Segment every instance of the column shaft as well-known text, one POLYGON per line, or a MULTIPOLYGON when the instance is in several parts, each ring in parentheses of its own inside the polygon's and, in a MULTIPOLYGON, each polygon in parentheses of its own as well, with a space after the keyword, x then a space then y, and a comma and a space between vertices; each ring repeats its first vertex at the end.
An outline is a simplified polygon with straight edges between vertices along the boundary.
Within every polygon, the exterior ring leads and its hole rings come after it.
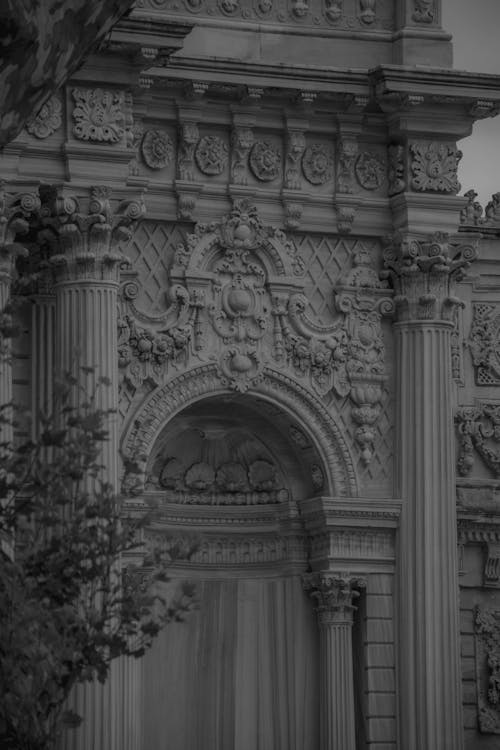
POLYGON ((320 750, 355 750, 354 700, 352 650, 352 622, 329 623, 320 621, 320 678, 321 682, 320 697, 320 750))
POLYGON ((407 750, 460 750, 463 746, 459 659, 458 587, 455 496, 454 483, 454 440, 452 416, 452 385, 450 351, 451 324, 447 322, 406 321, 395 326, 397 349, 397 401, 399 408, 396 443, 399 447, 397 466, 397 486, 403 501, 399 570, 399 683, 401 710, 401 747, 407 750))

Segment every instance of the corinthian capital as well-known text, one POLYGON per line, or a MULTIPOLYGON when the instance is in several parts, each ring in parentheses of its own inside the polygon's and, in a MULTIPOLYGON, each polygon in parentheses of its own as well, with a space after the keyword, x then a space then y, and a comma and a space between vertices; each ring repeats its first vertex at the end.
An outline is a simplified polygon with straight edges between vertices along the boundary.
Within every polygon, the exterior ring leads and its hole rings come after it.
POLYGON ((142 197, 123 200, 113 200, 109 188, 102 186, 95 186, 90 189, 89 194, 83 197, 66 194, 61 186, 44 186, 40 191, 42 202, 39 240, 50 247, 50 264, 53 268, 57 280, 73 280, 86 278, 109 280, 116 280, 120 265, 125 259, 118 247, 119 243, 128 240, 131 236, 137 222, 146 212, 142 197))
POLYGON ((10 277, 13 265, 13 261, 17 255, 24 255, 28 252, 16 239, 17 235, 22 235, 28 233, 30 226, 29 221, 33 213, 37 211, 40 205, 40 201, 37 194, 31 192, 17 193, 10 193, 6 190, 4 181, 0 179, 0 273, 3 278, 10 277))
POLYGON ((417 240, 398 236, 391 239, 384 252, 384 265, 386 270, 382 272, 381 276, 390 280, 395 291, 396 318, 401 321, 434 320, 452 322, 454 308, 462 303, 453 293, 454 282, 462 279, 465 271, 477 256, 475 244, 452 242, 447 234, 437 233, 426 240, 417 240))
POLYGON ((356 609, 353 603, 360 595, 359 589, 366 587, 366 580, 360 577, 353 577, 344 574, 321 571, 303 576, 303 586, 313 600, 320 625, 326 625, 347 622, 352 622, 353 614, 356 609))

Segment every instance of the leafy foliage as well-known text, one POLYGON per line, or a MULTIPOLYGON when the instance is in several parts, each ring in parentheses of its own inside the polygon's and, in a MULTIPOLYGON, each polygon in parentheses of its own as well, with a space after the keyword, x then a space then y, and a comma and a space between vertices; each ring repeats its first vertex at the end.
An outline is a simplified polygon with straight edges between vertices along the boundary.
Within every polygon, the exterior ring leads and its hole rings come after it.
MULTIPOLYGON (((146 518, 126 518, 111 485, 101 481, 100 453, 107 438, 106 424, 111 414, 95 408, 95 396, 73 407, 76 379, 68 375, 58 387, 58 403, 54 415, 39 415, 39 438, 14 445, 10 439, 0 442, 0 745, 4 750, 45 750, 52 747, 63 726, 77 726, 82 718, 66 709, 67 698, 75 683, 107 679, 111 661, 120 656, 142 656, 166 622, 183 619, 195 604, 194 588, 186 582, 171 600, 164 597, 167 566, 177 557, 193 552, 178 548, 156 549, 145 559, 141 535, 146 518), (128 554, 141 559, 141 567, 122 566, 128 554)), ((10 426, 10 406, 0 408, 0 429, 10 426)), ((102 379, 97 387, 107 387, 108 383, 102 379)))

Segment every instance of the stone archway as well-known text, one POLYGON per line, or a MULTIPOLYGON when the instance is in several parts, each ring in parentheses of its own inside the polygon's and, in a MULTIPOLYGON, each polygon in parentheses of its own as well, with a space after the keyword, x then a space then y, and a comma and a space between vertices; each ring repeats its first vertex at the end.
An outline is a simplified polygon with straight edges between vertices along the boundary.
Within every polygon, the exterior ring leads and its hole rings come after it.
POLYGON ((319 713, 318 636, 314 613, 301 581, 308 568, 308 542, 296 503, 317 494, 351 496, 356 491, 352 460, 342 435, 322 403, 288 376, 267 369, 258 384, 242 394, 228 388, 216 367, 209 364, 183 374, 150 396, 126 438, 127 452, 146 456, 145 497, 159 509, 158 519, 147 531, 148 538, 157 542, 199 533, 201 545, 189 563, 178 563, 174 576, 198 581, 201 608, 186 624, 170 627, 143 661, 143 710, 144 746, 171 746, 179 750, 290 750, 318 750, 319 713))

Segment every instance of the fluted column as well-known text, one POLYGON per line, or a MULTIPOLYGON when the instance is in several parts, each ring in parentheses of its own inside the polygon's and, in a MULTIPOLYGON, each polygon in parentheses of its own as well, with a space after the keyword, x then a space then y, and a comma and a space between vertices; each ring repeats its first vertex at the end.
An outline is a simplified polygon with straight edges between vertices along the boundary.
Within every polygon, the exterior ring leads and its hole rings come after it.
POLYGON ((357 589, 366 586, 363 579, 345 577, 325 572, 317 572, 304 577, 304 586, 315 603, 319 629, 320 644, 320 750, 355 750, 355 730, 352 635, 353 614, 356 608, 352 602, 360 595, 357 589))
MULTIPOLYGON (((117 305, 120 265, 125 259, 116 249, 117 241, 131 234, 130 228, 143 212, 143 205, 136 201, 124 201, 114 211, 108 189, 94 186, 87 201, 78 201, 73 197, 64 196, 57 188, 45 189, 42 194, 42 210, 45 238, 50 237, 56 249, 49 260, 54 272, 56 361, 55 374, 59 376, 70 373, 76 380, 71 396, 75 406, 91 401, 91 408, 108 413, 107 422, 108 439, 103 443, 99 460, 104 465, 100 478, 117 488, 118 472, 118 429, 117 418, 118 394, 117 305)), ((131 691, 125 677, 130 673, 119 662, 113 662, 108 679, 104 685, 95 683, 76 686, 73 698, 73 709, 85 718, 81 726, 64 737, 64 750, 122 750, 126 747, 137 750, 138 746, 127 745, 125 728, 139 718, 140 704, 129 700, 131 691)))
POLYGON ((452 246, 444 235, 437 235, 426 242, 400 241, 386 250, 385 261, 395 289, 396 321, 394 325, 397 365, 396 491, 403 500, 401 519, 398 571, 398 644, 400 723, 400 747, 406 750, 460 750, 463 746, 459 649, 459 614, 452 385, 451 364, 451 337, 454 307, 461 302, 452 295, 452 282, 476 254, 472 247, 452 246))

